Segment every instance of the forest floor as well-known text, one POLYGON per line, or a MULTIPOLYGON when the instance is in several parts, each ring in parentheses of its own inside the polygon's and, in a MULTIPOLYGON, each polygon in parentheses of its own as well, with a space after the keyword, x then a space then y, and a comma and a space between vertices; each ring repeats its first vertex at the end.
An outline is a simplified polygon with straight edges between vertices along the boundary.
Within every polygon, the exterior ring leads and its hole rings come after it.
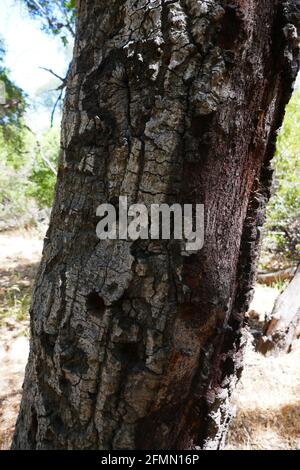
POLYGON ((29 351, 28 336, 29 325, 28 318, 28 311, 33 281, 41 254, 43 240, 34 233, 25 231, 21 233, 0 233, 0 450, 9 449, 21 397, 21 390, 25 367, 29 351))
MULTIPOLYGON (((250 332, 245 357, 245 367, 242 378, 235 393, 234 400, 236 415, 231 425, 226 449, 264 450, 291 449, 300 448, 300 346, 289 354, 273 357, 264 357, 253 350, 253 338, 250 332)), ((12 233, 0 233, 0 450, 9 449, 21 396, 21 390, 25 367, 28 355, 28 309, 33 281, 41 253, 42 243, 40 236, 32 232, 12 233)), ((252 308, 261 318, 271 310, 279 291, 269 287, 257 286, 256 293, 252 308)))

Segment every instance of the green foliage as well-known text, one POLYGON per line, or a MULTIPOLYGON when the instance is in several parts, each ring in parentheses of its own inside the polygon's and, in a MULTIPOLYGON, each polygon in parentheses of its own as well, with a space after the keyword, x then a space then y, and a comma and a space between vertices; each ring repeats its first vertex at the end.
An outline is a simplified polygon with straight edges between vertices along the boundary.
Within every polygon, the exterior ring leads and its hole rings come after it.
POLYGON ((14 171, 1 163, 0 164, 0 230, 3 230, 20 226, 21 225, 29 225, 32 221, 31 213, 28 199, 26 195, 26 180, 24 176, 19 174, 17 177, 14 171))
POLYGON ((12 321, 12 319, 18 322, 27 321, 31 299, 31 293, 32 287, 31 283, 32 274, 31 269, 26 269, 26 271, 21 273, 20 271, 10 271, 7 275, 7 282, 4 286, 0 286, 0 327, 6 324, 6 320, 12 321), (31 282, 25 281, 24 283, 24 274, 31 282))
POLYGON ((13 285, 6 289, 6 294, 4 298, 1 302, 0 311, 0 326, 3 319, 8 316, 13 317, 18 321, 25 321, 28 317, 28 312, 30 305, 31 297, 29 293, 24 293, 17 285, 13 285))
POLYGON ((15 221, 26 211, 27 205, 24 186, 27 184, 24 178, 26 165, 28 158, 25 147, 26 133, 28 133, 24 124, 23 117, 26 107, 26 103, 24 93, 10 79, 9 72, 3 65, 5 53, 3 42, 0 39, 0 80, 5 86, 6 95, 4 104, 0 104, 0 230, 6 224, 2 221, 7 221, 8 225, 13 225, 15 221), (16 172, 19 174, 16 179, 16 172))
POLYGON ((5 50, 3 41, 0 38, 0 80, 5 88, 5 103, 0 104, 0 140, 3 145, 3 141, 8 144, 9 148, 14 153, 20 153, 23 146, 23 133, 24 123, 23 118, 26 107, 26 101, 24 92, 14 84, 9 75, 9 70, 4 65, 5 50))
POLYGON ((279 291, 279 293, 283 292, 286 289, 290 282, 290 280, 286 279, 288 280, 280 280, 274 281, 274 282, 270 284, 270 287, 279 291))
MULTIPOLYGON (((0 230, 31 225, 35 223, 39 215, 41 209, 49 208, 52 204, 53 192, 56 178, 55 171, 59 149, 59 129, 52 129, 37 139, 25 125, 24 116, 27 105, 25 94, 20 88, 15 85, 11 79, 9 70, 4 66, 5 50, 3 42, 0 38, 0 83, 4 84, 5 92, 5 102, 0 105, 0 230)), ((64 42, 63 34, 70 36, 75 19, 74 2, 66 1, 30 1, 24 0, 32 15, 41 17, 45 28, 60 36, 64 42)), ((53 104, 57 99, 57 92, 45 96, 45 105, 53 108, 53 104)), ((56 82, 54 88, 61 84, 56 82)), ((63 49, 68 52, 68 47, 63 49)))
POLYGON ((51 207, 56 178, 55 171, 59 150, 59 128, 53 128, 43 134, 39 142, 31 132, 27 130, 24 137, 24 145, 22 154, 14 154, 8 142, 2 142, 1 146, 1 135, 0 137, 0 230, 9 229, 9 228, 27 226, 36 224, 41 209, 47 209, 51 207))
POLYGON ((8 70, 3 66, 4 52, 3 43, 0 41, 0 80, 5 83, 6 93, 6 102, 0 106, 0 230, 17 226, 32 224, 38 209, 52 206, 53 190, 56 178, 55 171, 59 146, 59 129, 52 129, 43 135, 40 143, 25 125, 23 120, 26 104, 23 92, 11 81, 8 70))
POLYGON ((267 211, 267 221, 265 229, 267 233, 264 243, 264 250, 277 255, 281 256, 283 260, 290 261, 296 261, 300 260, 300 160, 299 156, 300 152, 300 91, 298 88, 294 93, 286 110, 284 122, 277 141, 277 152, 274 160, 275 172, 275 189, 274 194, 270 201, 267 211))
POLYGON ((35 0, 23 0, 29 12, 32 17, 39 18, 42 22, 42 26, 44 30, 60 37, 64 45, 68 44, 70 36, 74 38, 74 30, 76 15, 76 0, 39 0, 38 2, 35 0))
POLYGON ((32 197, 37 201, 39 208, 51 207, 53 198, 54 188, 56 180, 56 175, 52 169, 56 170, 59 152, 59 132, 57 128, 53 128, 44 134, 43 138, 40 144, 36 145, 35 160, 31 173, 29 176, 30 185, 27 194, 32 197))

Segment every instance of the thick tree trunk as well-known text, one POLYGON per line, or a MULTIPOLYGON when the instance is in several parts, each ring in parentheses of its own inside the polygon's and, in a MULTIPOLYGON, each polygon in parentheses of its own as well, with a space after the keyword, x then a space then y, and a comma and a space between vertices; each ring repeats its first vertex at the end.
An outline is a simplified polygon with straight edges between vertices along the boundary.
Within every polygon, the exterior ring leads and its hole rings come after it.
POLYGON ((292 348, 295 339, 299 338, 300 332, 300 264, 293 279, 285 290, 278 298, 276 302, 270 319, 265 327, 264 335, 258 345, 258 351, 266 355, 266 354, 270 353, 274 354, 282 352, 290 352, 292 348))
POLYGON ((31 350, 25 378, 23 397, 12 448, 33 449, 186 449, 190 448, 217 449, 222 446, 230 417, 229 397, 242 368, 242 336, 243 316, 251 297, 260 227, 271 181, 270 160, 273 156, 276 137, 298 68, 298 1, 264 0, 182 0, 178 1, 148 0, 80 0, 76 40, 64 111, 61 155, 55 201, 31 308, 31 350), (128 196, 129 203, 204 203, 206 219, 205 247, 197 254, 182 256, 179 241, 99 241, 96 237, 96 207, 103 202, 117 203, 119 195, 128 196))

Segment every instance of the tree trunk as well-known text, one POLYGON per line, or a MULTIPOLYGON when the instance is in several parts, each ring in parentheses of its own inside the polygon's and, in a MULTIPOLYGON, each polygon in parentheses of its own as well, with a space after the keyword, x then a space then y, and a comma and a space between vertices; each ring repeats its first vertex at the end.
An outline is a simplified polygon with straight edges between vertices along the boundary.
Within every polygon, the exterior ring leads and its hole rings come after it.
POLYGON ((178 1, 150 0, 80 0, 78 7, 78 20, 74 56, 69 76, 62 129, 62 146, 55 200, 34 293, 31 311, 31 350, 25 378, 22 403, 13 442, 14 449, 219 449, 223 444, 231 413, 229 398, 242 369, 243 319, 251 297, 259 235, 272 177, 270 162, 274 152, 276 137, 298 68, 298 50, 299 2, 275 0, 182 0, 178 1), (96 207, 103 202, 117 203, 119 195, 128 196, 128 203, 205 203, 205 247, 194 255, 183 256, 177 240, 99 241, 96 236, 96 207))
POLYGON ((300 332, 300 264, 293 279, 285 290, 278 298, 276 302, 270 319, 265 327, 264 334, 258 345, 258 351, 264 354, 270 353, 274 354, 282 352, 290 352, 292 348, 295 339, 299 338, 300 332))

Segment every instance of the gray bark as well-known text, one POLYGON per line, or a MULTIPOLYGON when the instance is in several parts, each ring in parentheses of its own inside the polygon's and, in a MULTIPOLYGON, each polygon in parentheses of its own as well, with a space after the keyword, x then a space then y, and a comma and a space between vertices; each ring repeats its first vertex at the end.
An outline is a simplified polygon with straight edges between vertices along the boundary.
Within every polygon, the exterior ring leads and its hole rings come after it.
POLYGON ((62 146, 55 200, 31 307, 31 347, 24 385, 23 397, 13 443, 14 449, 217 449, 222 447, 231 414, 229 399, 242 368, 243 321, 251 296, 260 228, 271 182, 270 161, 274 152, 276 135, 298 68, 299 1, 273 0, 150 0, 80 0, 78 7, 78 20, 74 56, 69 76, 62 129, 62 146), (130 203, 205 203, 206 235, 204 249, 196 255, 182 256, 179 241, 100 242, 96 237, 96 207, 103 202, 117 202, 119 195, 127 195, 130 203))

